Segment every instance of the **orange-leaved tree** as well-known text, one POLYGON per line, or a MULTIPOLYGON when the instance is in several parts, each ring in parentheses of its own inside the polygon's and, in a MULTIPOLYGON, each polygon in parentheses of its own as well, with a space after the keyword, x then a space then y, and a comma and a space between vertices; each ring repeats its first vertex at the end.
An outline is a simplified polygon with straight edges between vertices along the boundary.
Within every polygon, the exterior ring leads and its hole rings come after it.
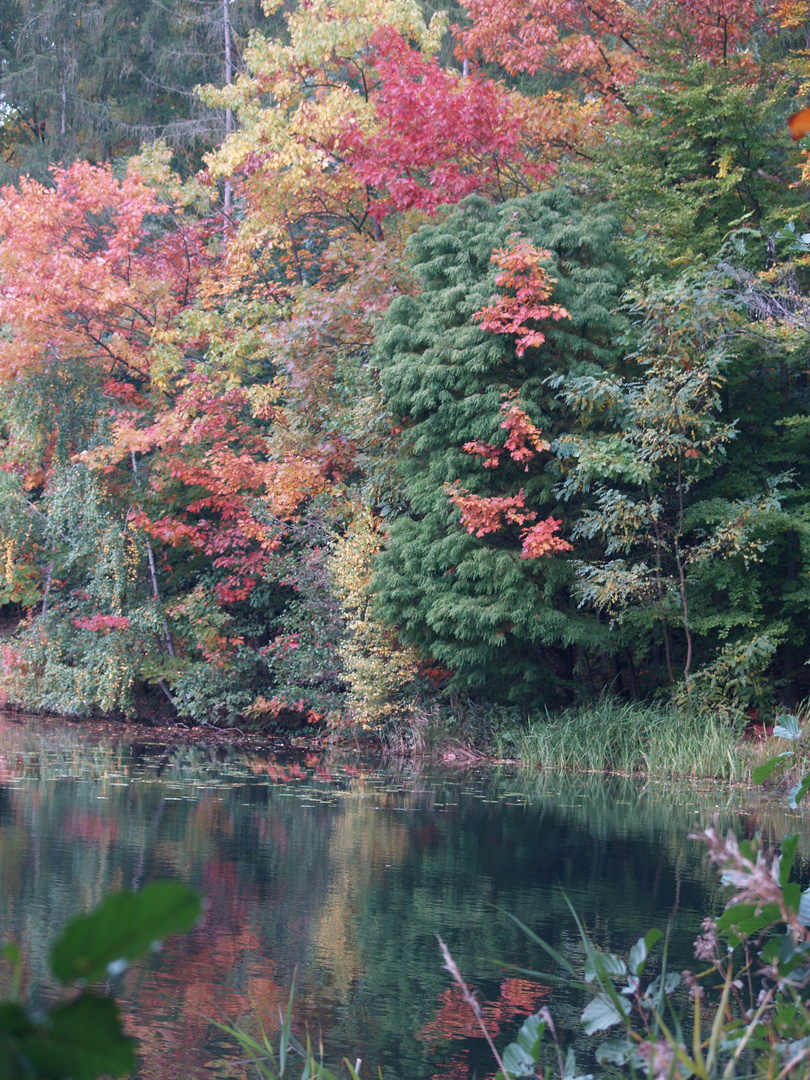
MULTIPOLYGON (((259 614, 247 622, 243 611, 258 583, 264 584, 285 523, 295 516, 299 503, 322 488, 320 466, 292 449, 277 421, 261 325, 277 308, 277 294, 258 281, 251 290, 222 274, 222 244, 216 221, 205 215, 204 187, 182 193, 161 168, 152 168, 161 191, 142 180, 134 167, 119 181, 106 169, 83 164, 55 171, 52 189, 26 181, 0 198, 0 313, 6 330, 0 346, 0 377, 5 388, 2 481, 6 489, 4 545, 10 553, 14 589, 26 611, 4 674, 7 691, 18 700, 70 712, 134 707, 149 685, 158 687, 183 713, 235 715, 268 672, 259 653, 269 634, 259 614), (252 677, 229 681, 239 692, 223 704, 223 687, 196 695, 187 688, 201 670, 218 670, 221 684, 242 650, 252 677), (190 194, 203 209, 202 217, 190 204, 190 194)), ((271 585, 264 602, 278 612, 284 589, 271 585)))
MULTIPOLYGON (((501 0, 462 0, 471 24, 458 32, 458 53, 471 60, 480 57, 514 75, 525 73, 542 76, 602 104, 600 124, 637 106, 628 99, 627 90, 664 50, 678 56, 684 66, 698 58, 713 64, 727 64, 732 57, 750 64, 749 45, 757 32, 773 32, 778 3, 774 0, 761 4, 753 0, 654 0, 650 4, 634 5, 618 0, 516 0, 505 5, 501 0)), ((599 138, 599 131, 592 131, 590 139, 599 138)))

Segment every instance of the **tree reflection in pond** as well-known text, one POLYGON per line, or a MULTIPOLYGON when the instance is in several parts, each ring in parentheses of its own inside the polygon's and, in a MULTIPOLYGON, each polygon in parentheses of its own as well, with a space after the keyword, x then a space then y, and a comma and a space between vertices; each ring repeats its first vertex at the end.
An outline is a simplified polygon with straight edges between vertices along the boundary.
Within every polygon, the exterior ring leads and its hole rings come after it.
POLYGON ((504 1044, 513 1038, 523 1016, 548 1002, 561 1028, 575 1034, 580 1003, 574 993, 503 972, 492 961, 544 968, 544 956, 526 940, 507 913, 511 912, 578 964, 581 950, 563 889, 601 946, 622 953, 649 926, 671 924, 670 964, 686 963, 701 917, 720 903, 719 884, 687 834, 705 817, 748 832, 755 811, 757 827, 777 837, 796 826, 780 803, 761 803, 747 814, 738 809, 747 793, 642 787, 628 780, 531 774, 491 768, 461 774, 373 768, 359 761, 310 755, 293 758, 191 746, 162 747, 93 742, 75 727, 0 725, 0 929, 26 949, 26 989, 38 1000, 55 994, 47 974, 46 947, 69 917, 96 904, 109 890, 177 876, 202 891, 208 902, 204 923, 113 983, 142 1050, 141 1077, 165 1079, 248 1075, 236 1049, 209 1023, 208 1017, 254 1027, 257 1015, 275 1016, 284 1004, 297 965, 299 993, 296 1022, 324 1039, 327 1055, 364 1059, 364 1075, 380 1066, 386 1080, 490 1074, 494 1068, 442 969, 435 934, 442 934, 466 978, 479 991, 487 1020, 504 1044))

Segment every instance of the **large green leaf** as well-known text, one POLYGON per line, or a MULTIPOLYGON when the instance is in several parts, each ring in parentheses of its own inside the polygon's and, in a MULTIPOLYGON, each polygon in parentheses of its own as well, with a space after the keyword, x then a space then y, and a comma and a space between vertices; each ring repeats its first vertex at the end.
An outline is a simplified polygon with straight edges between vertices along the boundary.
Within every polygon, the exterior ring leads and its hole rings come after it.
POLYGON ((641 976, 650 951, 654 946, 662 937, 662 932, 657 929, 651 929, 645 937, 639 938, 635 945, 631 947, 629 957, 629 968, 632 975, 641 976))
POLYGON ((733 945, 737 945, 747 938, 765 928, 781 921, 781 911, 776 903, 768 904, 761 907, 754 904, 740 903, 730 905, 717 921, 717 928, 720 933, 725 933, 733 945))
POLYGON ((798 911, 798 917, 805 926, 810 926, 810 889, 803 891, 801 898, 798 911))
POLYGON ((33 1065, 38 1075, 49 1080, 94 1080, 101 1075, 126 1076, 136 1067, 135 1040, 123 1034, 117 1006, 112 999, 86 992, 76 1000, 51 1010, 45 1023, 22 1037, 19 1042, 21 1056, 33 1065))
POLYGON ((783 889, 783 900, 786 907, 790 910, 798 914, 801 903, 801 885, 797 882, 789 882, 783 889))
POLYGON ((788 884, 799 838, 799 834, 793 834, 782 839, 779 866, 779 884, 783 888, 788 884))
POLYGON ((658 975, 650 982, 642 997, 642 1007, 646 1010, 662 1010, 665 998, 672 994, 680 986, 681 976, 676 972, 666 972, 658 975))
POLYGON ((805 796, 810 788, 810 774, 808 774, 797 784, 789 791, 787 798, 788 804, 792 809, 796 809, 799 803, 805 796))
POLYGON ((30 1080, 35 1077, 45 1080, 94 1080, 100 1076, 126 1076, 135 1069, 135 1041, 123 1034, 117 1006, 111 999, 86 992, 75 1000, 51 1009, 44 1021, 34 1023, 22 1006, 14 1004, 0 1004, 0 1080, 30 1080))
POLYGON ((608 977, 621 978, 628 972, 623 960, 614 954, 602 953, 595 950, 592 954, 588 956, 585 967, 585 980, 588 984, 598 977, 603 981, 608 977))
POLYGON ((629 1003, 625 1004, 621 999, 617 999, 625 1013, 622 1014, 614 1001, 605 994, 598 994, 589 1004, 584 1011, 581 1018, 586 1035, 591 1035, 599 1031, 605 1030, 621 1022, 625 1019, 630 1008, 629 1003))
POLYGON ((535 1075, 536 1063, 517 1043, 511 1043, 505 1050, 502 1057, 503 1064, 508 1074, 512 1077, 530 1077, 535 1075))
POLYGON ((545 1020, 538 1014, 534 1014, 526 1019, 519 1032, 517 1040, 522 1049, 532 1058, 535 1063, 539 1062, 540 1049, 546 1026, 545 1020))
POLYGON ((25 1080, 30 1074, 20 1056, 20 1039, 35 1029, 25 1009, 20 1004, 5 1002, 0 1005, 0 1080, 25 1080))
POLYGON ((600 1043, 595 1052, 597 1063, 624 1066, 633 1055, 634 1047, 632 1040, 628 1038, 610 1038, 600 1043))
POLYGON ((774 738, 779 738, 796 741, 801 738, 801 729, 797 717, 792 714, 784 714, 777 717, 773 732, 774 738))
POLYGON ((775 756, 755 767, 752 772, 752 778, 754 783, 761 784, 780 766, 785 759, 793 757, 794 751, 787 751, 775 756))
POLYGON ((33 1030, 33 1025, 25 1009, 19 1004, 4 1001, 0 1006, 0 1035, 19 1037, 33 1030))
POLYGON ((180 882, 166 881, 149 884, 138 892, 124 891, 111 895, 94 911, 71 921, 51 951, 51 967, 55 976, 63 983, 78 979, 90 982, 101 980, 119 972, 166 936, 189 929, 200 916, 201 907, 199 895, 180 882))

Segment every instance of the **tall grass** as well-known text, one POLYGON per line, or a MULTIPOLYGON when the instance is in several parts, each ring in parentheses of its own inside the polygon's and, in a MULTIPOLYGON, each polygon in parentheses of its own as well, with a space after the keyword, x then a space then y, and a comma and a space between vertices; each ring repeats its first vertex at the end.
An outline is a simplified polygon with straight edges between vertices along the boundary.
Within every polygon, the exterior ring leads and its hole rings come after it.
POLYGON ((507 726, 494 734, 494 742, 500 757, 518 759, 521 764, 550 769, 720 779, 746 782, 750 777, 753 754, 740 741, 740 730, 727 717, 689 711, 675 707, 632 704, 606 699, 591 706, 571 709, 558 714, 545 714, 531 718, 527 727, 507 726))

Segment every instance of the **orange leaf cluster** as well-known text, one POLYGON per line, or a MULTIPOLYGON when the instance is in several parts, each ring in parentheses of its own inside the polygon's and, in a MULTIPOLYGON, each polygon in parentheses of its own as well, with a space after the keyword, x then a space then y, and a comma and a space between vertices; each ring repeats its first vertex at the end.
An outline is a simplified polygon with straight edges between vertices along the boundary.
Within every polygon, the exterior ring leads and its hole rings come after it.
POLYGON ((508 451, 512 460, 524 465, 527 472, 531 459, 536 455, 550 449, 550 444, 542 438, 542 433, 531 421, 523 409, 515 403, 507 401, 501 408, 506 414, 500 426, 508 431, 509 435, 503 448, 476 440, 469 441, 463 445, 463 450, 469 454, 482 457, 483 468, 496 468, 504 451, 508 451))
POLYGON ((522 357, 528 348, 541 345, 545 340, 545 334, 528 324, 551 318, 555 321, 571 316, 561 305, 545 303, 551 297, 556 279, 550 276, 540 262, 551 257, 551 252, 536 249, 529 241, 519 239, 511 249, 496 249, 492 256, 492 262, 503 270, 495 279, 499 287, 515 291, 513 295, 496 295, 490 305, 475 313, 473 317, 482 323, 483 329, 516 337, 516 350, 518 357, 522 357))
POLYGON ((448 486, 446 489, 451 502, 460 509, 462 523, 470 534, 480 537, 496 532, 508 524, 521 525, 536 518, 536 513, 525 508, 523 488, 514 496, 504 496, 484 497, 475 495, 463 490, 457 490, 448 486))
POLYGON ((218 388, 203 371, 190 370, 186 388, 178 396, 172 409, 144 428, 139 412, 119 413, 115 422, 113 445, 99 453, 89 452, 81 456, 91 465, 108 469, 113 461, 128 461, 132 453, 151 455, 151 486, 159 501, 174 508, 168 513, 153 517, 142 510, 131 510, 128 521, 174 548, 186 546, 212 559, 212 566, 229 573, 216 587, 218 599, 225 604, 245 599, 264 574, 269 560, 279 547, 282 523, 291 519, 304 499, 324 490, 325 478, 319 463, 300 453, 269 461, 267 442, 249 416, 247 393, 239 387, 218 388), (177 509, 176 485, 180 484, 191 494, 180 500, 183 509, 177 509))
POLYGON ((112 630, 117 629, 124 629, 128 627, 130 623, 130 619, 124 616, 106 615, 97 614, 89 617, 77 618, 72 619, 72 624, 78 628, 96 632, 101 632, 108 633, 112 630))
POLYGON ((53 190, 24 177, 18 188, 3 187, 0 205, 0 322, 13 328, 13 333, 0 337, 0 381, 10 380, 30 369, 76 357, 95 364, 111 379, 146 374, 150 365, 149 348, 154 336, 170 326, 179 312, 190 303, 204 259, 200 237, 191 230, 163 230, 159 237, 150 235, 146 218, 165 217, 171 209, 132 172, 118 182, 110 169, 79 162, 66 169, 53 169, 53 190))
POLYGON ((532 559, 572 550, 572 545, 560 537, 555 535, 561 526, 561 521, 550 516, 523 533, 523 543, 521 551, 521 558, 532 559))
MULTIPOLYGON (((526 509, 523 488, 514 496, 481 497, 456 488, 451 485, 444 485, 449 498, 461 511, 461 520, 469 533, 481 537, 497 531, 509 524, 521 526, 536 520, 536 512, 526 509)), ((542 436, 542 432, 531 421, 525 411, 513 400, 516 392, 511 392, 501 408, 506 415, 500 426, 508 431, 509 435, 503 448, 476 441, 465 442, 463 448, 466 452, 483 458, 482 464, 486 468, 497 468, 504 452, 508 451, 511 459, 523 465, 526 472, 533 457, 550 449, 550 445, 542 436)), ((571 550, 571 544, 556 535, 562 521, 549 517, 521 531, 522 543, 521 557, 531 559, 571 550)))
MULTIPOLYGON (((480 537, 499 531, 506 525, 523 525, 536 520, 537 514, 525 507, 523 488, 514 496, 481 497, 446 485, 445 489, 452 503, 460 509, 462 523, 470 534, 480 537)), ((569 543, 557 535, 562 521, 549 517, 521 531, 522 544, 521 558, 532 559, 572 550, 569 543)))

